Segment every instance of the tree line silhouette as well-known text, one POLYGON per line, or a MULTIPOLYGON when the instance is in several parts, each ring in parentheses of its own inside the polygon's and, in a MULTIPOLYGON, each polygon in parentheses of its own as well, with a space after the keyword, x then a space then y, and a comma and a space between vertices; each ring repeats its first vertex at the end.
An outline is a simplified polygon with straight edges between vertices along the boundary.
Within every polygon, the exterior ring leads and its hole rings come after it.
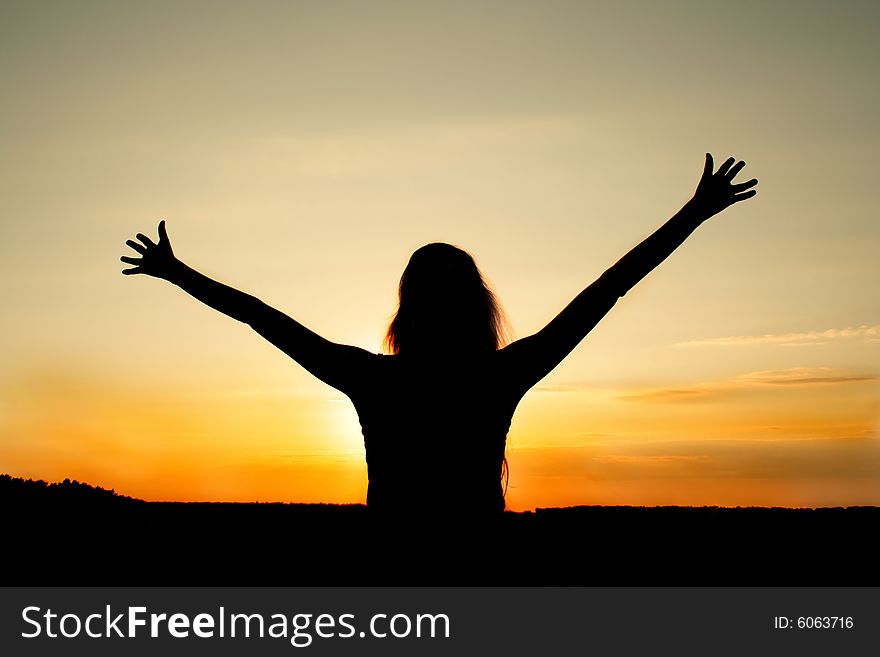
POLYGON ((467 516, 438 523, 432 515, 395 525, 359 504, 215 503, 148 502, 72 480, 50 483, 0 475, 0 509, 3 519, 7 585, 621 585, 877 585, 880 581, 871 539, 880 518, 880 507, 799 509, 767 508, 589 506, 502 513, 496 521, 469 522, 467 516))

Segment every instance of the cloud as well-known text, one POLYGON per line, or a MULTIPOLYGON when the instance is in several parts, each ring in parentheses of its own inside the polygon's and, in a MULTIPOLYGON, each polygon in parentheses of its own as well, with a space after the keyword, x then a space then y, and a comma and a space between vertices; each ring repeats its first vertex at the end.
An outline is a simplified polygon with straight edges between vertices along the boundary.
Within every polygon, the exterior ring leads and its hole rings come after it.
POLYGON ((619 395, 617 399, 632 402, 683 403, 701 401, 719 396, 723 394, 743 390, 776 386, 784 386, 788 387, 824 385, 829 386, 880 381, 877 375, 866 373, 852 373, 825 367, 796 367, 782 370, 766 370, 747 373, 726 380, 696 384, 685 388, 671 387, 653 388, 619 395))
POLYGON ((873 342, 880 341, 880 324, 870 326, 864 325, 839 329, 835 328, 819 331, 812 331, 777 334, 751 335, 730 336, 682 342, 675 346, 693 347, 704 346, 747 346, 759 344, 772 344, 782 346, 814 346, 824 344, 830 341, 844 339, 861 338, 866 342, 873 342))
POLYGON ((715 394, 719 391, 710 387, 697 388, 692 387, 690 388, 660 388, 622 395, 618 398, 627 401, 668 402, 684 402, 697 401, 715 394))
POLYGON ((602 454, 593 456, 592 459, 601 463, 608 463, 632 465, 655 465, 679 463, 705 463, 714 459, 709 454, 602 454))
POLYGON ((780 370, 757 371, 739 376, 736 381, 746 385, 781 385, 790 386, 823 384, 824 385, 842 384, 871 381, 876 381, 878 376, 870 374, 853 374, 841 373, 826 367, 812 368, 799 367, 780 370))

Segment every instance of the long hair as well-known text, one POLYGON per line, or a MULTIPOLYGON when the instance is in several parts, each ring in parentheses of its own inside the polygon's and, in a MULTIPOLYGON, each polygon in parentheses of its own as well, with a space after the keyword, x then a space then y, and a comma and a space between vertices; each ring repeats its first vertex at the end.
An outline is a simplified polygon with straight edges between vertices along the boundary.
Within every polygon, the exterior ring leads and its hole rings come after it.
POLYGON ((395 354, 418 352, 466 352, 493 351, 503 346, 508 334, 507 321, 492 289, 479 270, 472 256, 464 250, 446 243, 431 243, 420 248, 413 253, 400 279, 398 308, 387 329, 383 345, 389 352, 395 354))

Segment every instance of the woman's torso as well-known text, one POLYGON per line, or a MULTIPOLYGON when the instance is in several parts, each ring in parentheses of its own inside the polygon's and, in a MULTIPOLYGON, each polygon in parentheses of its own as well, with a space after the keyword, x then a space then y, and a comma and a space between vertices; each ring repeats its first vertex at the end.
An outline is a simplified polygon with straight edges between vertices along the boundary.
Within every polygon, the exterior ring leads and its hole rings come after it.
POLYGON ((506 437, 518 399, 498 365, 497 352, 468 358, 450 357, 377 356, 371 371, 351 397, 359 416, 365 443, 369 482, 367 501, 370 509, 389 512, 404 511, 448 512, 458 515, 501 511, 504 507, 502 475, 506 437))

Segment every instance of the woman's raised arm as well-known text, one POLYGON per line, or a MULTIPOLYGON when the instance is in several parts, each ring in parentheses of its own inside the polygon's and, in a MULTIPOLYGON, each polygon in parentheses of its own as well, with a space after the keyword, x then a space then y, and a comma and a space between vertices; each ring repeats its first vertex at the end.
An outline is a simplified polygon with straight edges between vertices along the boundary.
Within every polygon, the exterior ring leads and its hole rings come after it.
POLYGON ((333 343, 313 332, 283 313, 267 305, 257 298, 211 279, 188 266, 174 256, 163 219, 158 226, 159 241, 155 243, 145 235, 137 233, 137 241, 127 239, 126 244, 138 253, 140 257, 122 256, 121 261, 133 266, 121 272, 127 275, 144 274, 169 281, 206 305, 250 326, 257 332, 296 361, 316 377, 347 394, 363 375, 364 367, 373 357, 369 352, 355 347, 333 343))
POLYGON ((703 173, 693 197, 682 209, 651 235, 628 253, 583 291, 558 315, 538 333, 514 342, 501 350, 510 376, 523 393, 538 382, 562 361, 608 312, 621 297, 665 259, 689 237, 699 225, 728 207, 755 195, 756 178, 737 184, 732 181, 746 164, 729 157, 713 174, 713 158, 707 152, 703 173))

